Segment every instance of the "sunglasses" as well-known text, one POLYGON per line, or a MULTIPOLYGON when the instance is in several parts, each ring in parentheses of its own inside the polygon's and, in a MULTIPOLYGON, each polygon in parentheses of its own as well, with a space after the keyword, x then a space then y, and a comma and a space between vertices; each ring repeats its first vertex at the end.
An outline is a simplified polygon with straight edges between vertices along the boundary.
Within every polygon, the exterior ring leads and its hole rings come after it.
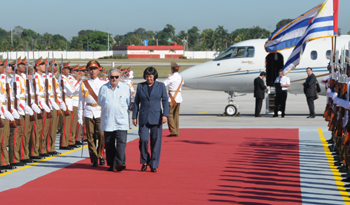
POLYGON ((110 76, 110 79, 118 79, 120 77, 118 76, 110 76))

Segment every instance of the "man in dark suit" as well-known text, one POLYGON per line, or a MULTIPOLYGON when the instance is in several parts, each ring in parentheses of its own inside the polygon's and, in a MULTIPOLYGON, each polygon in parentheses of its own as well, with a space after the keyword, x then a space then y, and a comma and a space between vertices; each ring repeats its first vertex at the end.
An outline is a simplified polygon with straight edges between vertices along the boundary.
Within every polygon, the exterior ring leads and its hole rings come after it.
POLYGON ((310 114, 309 115, 307 118, 315 118, 314 104, 314 100, 316 96, 316 76, 313 74, 312 69, 313 68, 308 67, 306 70, 308 77, 307 77, 305 82, 301 82, 304 87, 304 92, 306 96, 310 114))
POLYGON ((259 77, 257 77, 254 81, 254 97, 256 98, 255 109, 255 117, 260 117, 261 107, 262 109, 262 103, 265 95, 265 91, 266 87, 263 80, 265 78, 266 74, 265 72, 261 72, 259 77))
POLYGON ((141 155, 140 163, 142 164, 141 171, 146 171, 148 164, 150 167, 152 172, 156 172, 159 164, 161 150, 162 136, 162 124, 164 124, 169 116, 169 106, 168 97, 164 83, 156 81, 158 74, 155 68, 149 66, 144 72, 143 78, 147 81, 142 83, 138 84, 134 103, 133 114, 132 119, 135 126, 139 123, 139 134, 140 138, 139 143, 139 147, 141 155), (150 137, 151 139, 151 154, 149 154, 148 149, 148 142, 150 137))

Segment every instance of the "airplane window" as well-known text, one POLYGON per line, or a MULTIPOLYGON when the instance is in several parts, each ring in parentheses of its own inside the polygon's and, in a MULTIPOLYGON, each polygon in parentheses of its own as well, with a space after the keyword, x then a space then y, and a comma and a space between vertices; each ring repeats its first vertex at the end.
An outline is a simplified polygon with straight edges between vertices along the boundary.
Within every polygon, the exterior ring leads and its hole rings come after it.
POLYGON ((329 61, 331 57, 331 50, 327 50, 326 53, 326 57, 329 61))
POLYGON ((317 51, 312 51, 311 54, 311 58, 312 60, 316 60, 317 58, 317 51))
POLYGON ((240 47, 242 48, 237 48, 233 55, 233 58, 237 58, 244 57, 245 49, 244 47, 240 47))
POLYGON ((246 57, 254 57, 254 47, 248 47, 246 53, 246 57))
POLYGON ((235 47, 231 47, 229 48, 219 55, 215 60, 218 60, 229 59, 236 48, 235 47))

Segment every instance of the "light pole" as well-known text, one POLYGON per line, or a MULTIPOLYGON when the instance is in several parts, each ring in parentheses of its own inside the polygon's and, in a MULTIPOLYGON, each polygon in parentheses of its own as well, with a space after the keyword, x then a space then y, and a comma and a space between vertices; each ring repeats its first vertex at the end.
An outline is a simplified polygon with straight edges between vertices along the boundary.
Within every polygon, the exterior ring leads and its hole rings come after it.
POLYGON ((108 41, 107 46, 107 55, 108 57, 109 47, 109 29, 107 27, 108 32, 108 36, 107 37, 108 41))

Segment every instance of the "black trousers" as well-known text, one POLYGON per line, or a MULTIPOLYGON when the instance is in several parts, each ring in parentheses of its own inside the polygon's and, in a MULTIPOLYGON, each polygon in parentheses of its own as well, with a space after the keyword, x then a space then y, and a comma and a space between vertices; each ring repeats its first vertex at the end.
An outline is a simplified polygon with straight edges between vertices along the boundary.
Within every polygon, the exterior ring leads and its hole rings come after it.
POLYGON ((126 158, 125 154, 127 139, 127 131, 125 130, 115 130, 117 131, 108 132, 104 131, 105 137, 105 144, 106 152, 107 166, 111 166, 123 163, 125 164, 126 158), (117 143, 117 144, 114 143, 118 142, 117 143))
POLYGON ((278 107, 280 104, 281 108, 282 109, 280 109, 282 113, 283 116, 285 113, 286 102, 287 96, 287 91, 285 90, 286 91, 282 91, 278 93, 276 93, 275 104, 274 111, 274 115, 278 115, 278 107))
POLYGON ((259 116, 261 111, 263 100, 263 98, 256 98, 255 107, 255 117, 259 116))
POLYGON ((310 116, 315 116, 314 105, 314 101, 315 97, 307 97, 307 102, 309 109, 310 116))

